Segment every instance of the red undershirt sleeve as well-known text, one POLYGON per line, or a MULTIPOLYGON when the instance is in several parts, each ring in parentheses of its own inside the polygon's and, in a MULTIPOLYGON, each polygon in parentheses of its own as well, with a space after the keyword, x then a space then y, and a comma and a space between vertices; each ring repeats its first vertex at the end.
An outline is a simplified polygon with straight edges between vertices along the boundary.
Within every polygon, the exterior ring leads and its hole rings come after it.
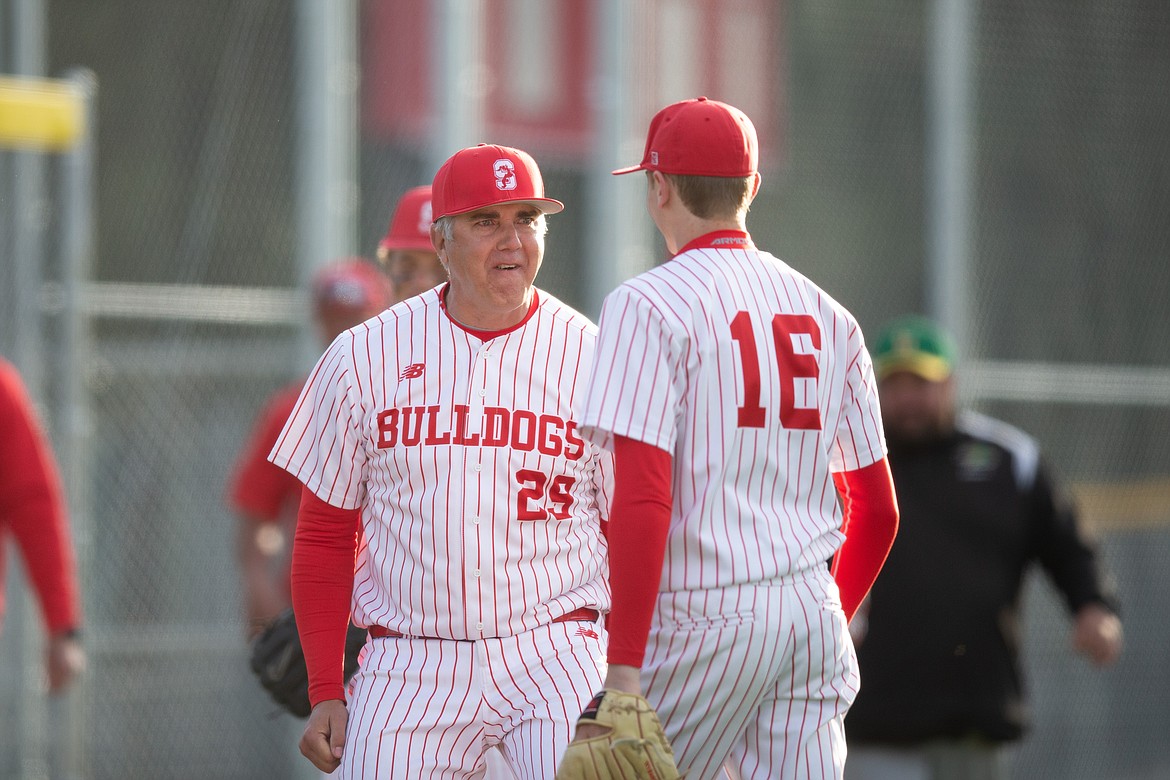
POLYGON ((354 568, 360 513, 359 509, 348 510, 335 507, 320 499, 305 487, 302 491, 292 556, 292 599, 309 678, 309 698, 312 705, 331 699, 344 700, 344 655, 354 577, 354 568))
MULTIPOLYGON (((75 561, 62 485, 50 444, 36 416, 24 386, 14 371, 0 375, 0 537, 7 525, 21 550, 27 574, 40 603, 47 631, 51 635, 78 628, 81 619, 75 561)), ((3 566, 0 566, 0 616, 3 612, 3 566)))
POLYGON ((622 436, 614 436, 615 484, 608 531, 612 604, 608 622, 609 640, 608 663, 641 667, 659 589, 672 506, 672 456, 662 449, 622 436))
POLYGON ((844 505, 842 531, 847 536, 832 563, 832 573, 839 587, 843 609, 847 618, 851 619, 871 588, 884 563, 895 538, 898 526, 898 508, 888 461, 883 459, 862 469, 834 474, 833 478, 844 505))

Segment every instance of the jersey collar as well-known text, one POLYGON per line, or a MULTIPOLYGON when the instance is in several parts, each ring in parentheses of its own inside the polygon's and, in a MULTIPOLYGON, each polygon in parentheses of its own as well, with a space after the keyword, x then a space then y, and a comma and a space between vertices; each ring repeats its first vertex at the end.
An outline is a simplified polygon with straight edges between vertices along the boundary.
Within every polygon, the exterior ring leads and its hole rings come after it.
POLYGON ((521 321, 512 326, 501 330, 491 331, 477 329, 464 325, 451 316, 446 307, 446 296, 451 284, 447 281, 439 291, 440 306, 447 317, 454 326, 479 339, 486 341, 511 332, 523 327, 533 316, 539 305, 539 291, 534 287, 532 299, 529 309, 521 321))
POLYGON ((750 236, 746 231, 736 230, 718 230, 697 237, 681 248, 677 254, 682 254, 688 251, 698 249, 743 249, 750 250, 755 248, 750 236))

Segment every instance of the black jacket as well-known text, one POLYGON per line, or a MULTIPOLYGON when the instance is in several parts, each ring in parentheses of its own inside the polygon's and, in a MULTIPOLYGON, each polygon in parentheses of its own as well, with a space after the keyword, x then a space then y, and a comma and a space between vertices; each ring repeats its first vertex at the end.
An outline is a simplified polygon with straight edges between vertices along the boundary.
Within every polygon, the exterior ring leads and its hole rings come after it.
POLYGON ((989 418, 967 413, 960 415, 955 435, 943 441, 919 447, 899 447, 892 441, 889 456, 900 509, 899 532, 888 559, 871 592, 868 631, 858 648, 862 688, 846 719, 847 738, 854 743, 911 744, 930 739, 977 735, 996 742, 1019 738, 1027 724, 1026 701, 1019 660, 1021 586, 1030 564, 1039 561, 1073 612, 1093 601, 1115 606, 1102 581, 1093 547, 1080 531, 1070 505, 1058 495, 1041 462, 1036 442, 1018 429, 989 418))

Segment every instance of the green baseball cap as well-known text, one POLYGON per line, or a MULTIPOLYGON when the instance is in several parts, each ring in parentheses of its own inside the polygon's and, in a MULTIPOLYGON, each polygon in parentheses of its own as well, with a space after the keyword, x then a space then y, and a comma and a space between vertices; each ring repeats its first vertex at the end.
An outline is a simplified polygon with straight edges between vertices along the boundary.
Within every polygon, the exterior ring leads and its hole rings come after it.
POLYGON ((880 380, 898 371, 907 371, 930 381, 942 381, 952 374, 955 352, 950 337, 941 327, 927 318, 915 315, 901 318, 887 325, 878 336, 871 351, 876 376, 880 380))

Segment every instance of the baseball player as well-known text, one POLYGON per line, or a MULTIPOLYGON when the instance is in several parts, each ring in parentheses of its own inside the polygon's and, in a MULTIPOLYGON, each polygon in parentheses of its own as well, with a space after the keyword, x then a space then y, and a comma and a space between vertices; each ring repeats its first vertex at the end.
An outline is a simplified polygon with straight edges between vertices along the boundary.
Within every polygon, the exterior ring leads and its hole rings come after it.
POLYGON ((432 221, 431 188, 427 185, 413 188, 402 195, 394 211, 386 234, 378 245, 377 255, 393 284, 399 301, 417 295, 446 281, 446 272, 439 260, 431 243, 430 228, 432 221))
POLYGON ((4 546, 10 534, 20 549, 30 583, 39 600, 47 636, 45 660, 49 692, 62 692, 85 667, 86 659, 79 637, 81 612, 76 569, 63 492, 51 449, 38 421, 24 384, 15 367, 0 358, 0 624, 4 613, 4 546))
MULTIPOLYGON (((679 770, 689 780, 714 778, 724 765, 733 778, 841 777, 846 752, 841 722, 858 688, 856 661, 846 623, 878 573, 896 531, 897 509, 884 452, 883 431, 870 361, 857 322, 842 306, 788 264, 756 248, 745 226, 746 211, 760 184, 756 132, 747 116, 729 105, 699 97, 670 105, 653 117, 642 163, 614 173, 646 172, 648 209, 674 258, 620 286, 604 300, 593 373, 581 419, 583 435, 615 451, 617 474, 609 539, 613 599, 606 689, 644 695, 657 711, 673 747, 679 770)), ((577 740, 598 736, 599 726, 581 725, 577 740)))
MULTIPOLYGON (((266 403, 236 464, 229 483, 227 502, 238 518, 237 555, 243 581, 248 635, 253 636, 290 604, 288 561, 301 487, 294 477, 267 461, 267 456, 294 407, 303 384, 301 380, 276 392, 266 403)), ((377 266, 362 258, 353 258, 329 264, 315 275, 311 287, 314 323, 324 344, 330 343, 337 334, 385 309, 393 303, 393 288, 377 266)))
POLYGON ((432 241, 451 281, 407 300, 339 336, 317 364, 270 458, 304 483, 293 557, 293 600, 309 671, 312 712, 300 745, 316 767, 352 778, 482 777, 485 750, 500 745, 509 767, 521 778, 549 778, 571 735, 572 721, 600 684, 605 632, 599 619, 609 606, 603 521, 608 515, 612 458, 580 437, 576 412, 597 333, 590 320, 532 285, 543 258, 546 215, 562 211, 561 202, 545 197, 540 171, 528 153, 508 147, 483 145, 459 150, 440 168, 432 184, 432 241), (351 607, 355 623, 370 630, 357 674, 342 688, 342 644, 351 607), (355 533, 360 527, 367 545, 354 572, 355 533))

